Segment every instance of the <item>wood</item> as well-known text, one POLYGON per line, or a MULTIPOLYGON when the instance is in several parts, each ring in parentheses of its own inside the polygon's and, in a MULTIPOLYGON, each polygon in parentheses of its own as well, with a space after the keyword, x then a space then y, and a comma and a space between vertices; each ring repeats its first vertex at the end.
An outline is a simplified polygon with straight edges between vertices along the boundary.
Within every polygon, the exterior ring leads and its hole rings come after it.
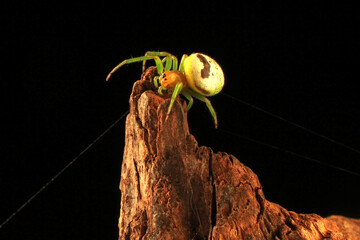
POLYGON ((265 199, 261 185, 256 174, 233 156, 223 152, 214 153, 209 147, 198 146, 196 139, 189 132, 186 113, 184 111, 186 104, 183 100, 175 101, 172 111, 167 121, 165 121, 166 114, 170 99, 158 95, 151 81, 155 73, 155 68, 151 67, 143 74, 142 79, 134 84, 133 91, 130 98, 130 111, 126 121, 126 132, 124 156, 122 165, 120 186, 121 194, 121 206, 119 222, 119 239, 280 239, 360 239, 360 220, 352 219, 340 216, 331 216, 327 218, 323 218, 315 214, 297 214, 265 199))

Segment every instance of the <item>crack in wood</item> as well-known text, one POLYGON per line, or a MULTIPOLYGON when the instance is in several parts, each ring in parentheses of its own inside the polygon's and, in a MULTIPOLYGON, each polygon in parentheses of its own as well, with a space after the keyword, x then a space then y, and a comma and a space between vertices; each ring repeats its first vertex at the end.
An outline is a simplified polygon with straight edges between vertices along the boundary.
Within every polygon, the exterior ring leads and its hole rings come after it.
MULTIPOLYGON (((211 181, 212 187, 212 192, 211 211, 211 225, 212 230, 216 226, 217 218, 217 202, 216 189, 216 185, 214 177, 212 165, 213 161, 213 157, 212 152, 210 152, 209 161, 209 173, 211 181)), ((211 237, 210 239, 212 239, 212 234, 211 237)), ((211 231, 211 235, 212 233, 213 231, 211 231)))

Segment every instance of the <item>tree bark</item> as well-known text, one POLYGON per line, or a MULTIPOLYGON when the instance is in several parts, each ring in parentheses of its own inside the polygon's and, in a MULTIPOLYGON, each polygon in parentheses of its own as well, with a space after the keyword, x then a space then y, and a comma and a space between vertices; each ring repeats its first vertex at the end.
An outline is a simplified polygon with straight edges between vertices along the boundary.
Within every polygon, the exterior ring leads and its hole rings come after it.
POLYGON ((184 111, 186 104, 181 98, 175 102, 169 118, 165 121, 166 114, 170 99, 157 94, 152 82, 155 72, 155 67, 150 67, 134 85, 130 100, 130 111, 126 120, 126 131, 124 157, 122 165, 120 186, 121 194, 121 206, 119 222, 119 239, 274 239, 360 239, 360 220, 337 216, 323 218, 315 214, 297 214, 265 199, 261 185, 256 174, 233 156, 223 152, 214 153, 209 147, 198 146, 196 139, 189 132, 186 113, 184 111))

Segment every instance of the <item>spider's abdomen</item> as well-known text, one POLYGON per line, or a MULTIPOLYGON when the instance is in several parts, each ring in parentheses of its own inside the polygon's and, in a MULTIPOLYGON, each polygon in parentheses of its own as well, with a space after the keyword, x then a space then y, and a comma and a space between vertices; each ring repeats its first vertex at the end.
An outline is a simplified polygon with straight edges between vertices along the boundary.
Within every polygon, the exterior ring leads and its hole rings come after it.
POLYGON ((221 91, 224 85, 224 75, 222 70, 219 64, 213 59, 206 55, 199 53, 193 53, 184 60, 184 73, 188 82, 190 88, 204 96, 211 96, 215 95, 221 91))

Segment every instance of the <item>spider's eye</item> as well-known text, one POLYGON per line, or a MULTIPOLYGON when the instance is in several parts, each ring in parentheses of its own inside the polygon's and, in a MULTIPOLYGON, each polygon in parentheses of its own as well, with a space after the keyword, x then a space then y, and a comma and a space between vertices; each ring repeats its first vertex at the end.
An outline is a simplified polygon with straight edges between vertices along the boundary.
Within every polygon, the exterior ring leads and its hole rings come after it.
POLYGON ((163 74, 159 77, 161 78, 165 78, 166 76, 166 74, 165 73, 161 73, 163 74))

